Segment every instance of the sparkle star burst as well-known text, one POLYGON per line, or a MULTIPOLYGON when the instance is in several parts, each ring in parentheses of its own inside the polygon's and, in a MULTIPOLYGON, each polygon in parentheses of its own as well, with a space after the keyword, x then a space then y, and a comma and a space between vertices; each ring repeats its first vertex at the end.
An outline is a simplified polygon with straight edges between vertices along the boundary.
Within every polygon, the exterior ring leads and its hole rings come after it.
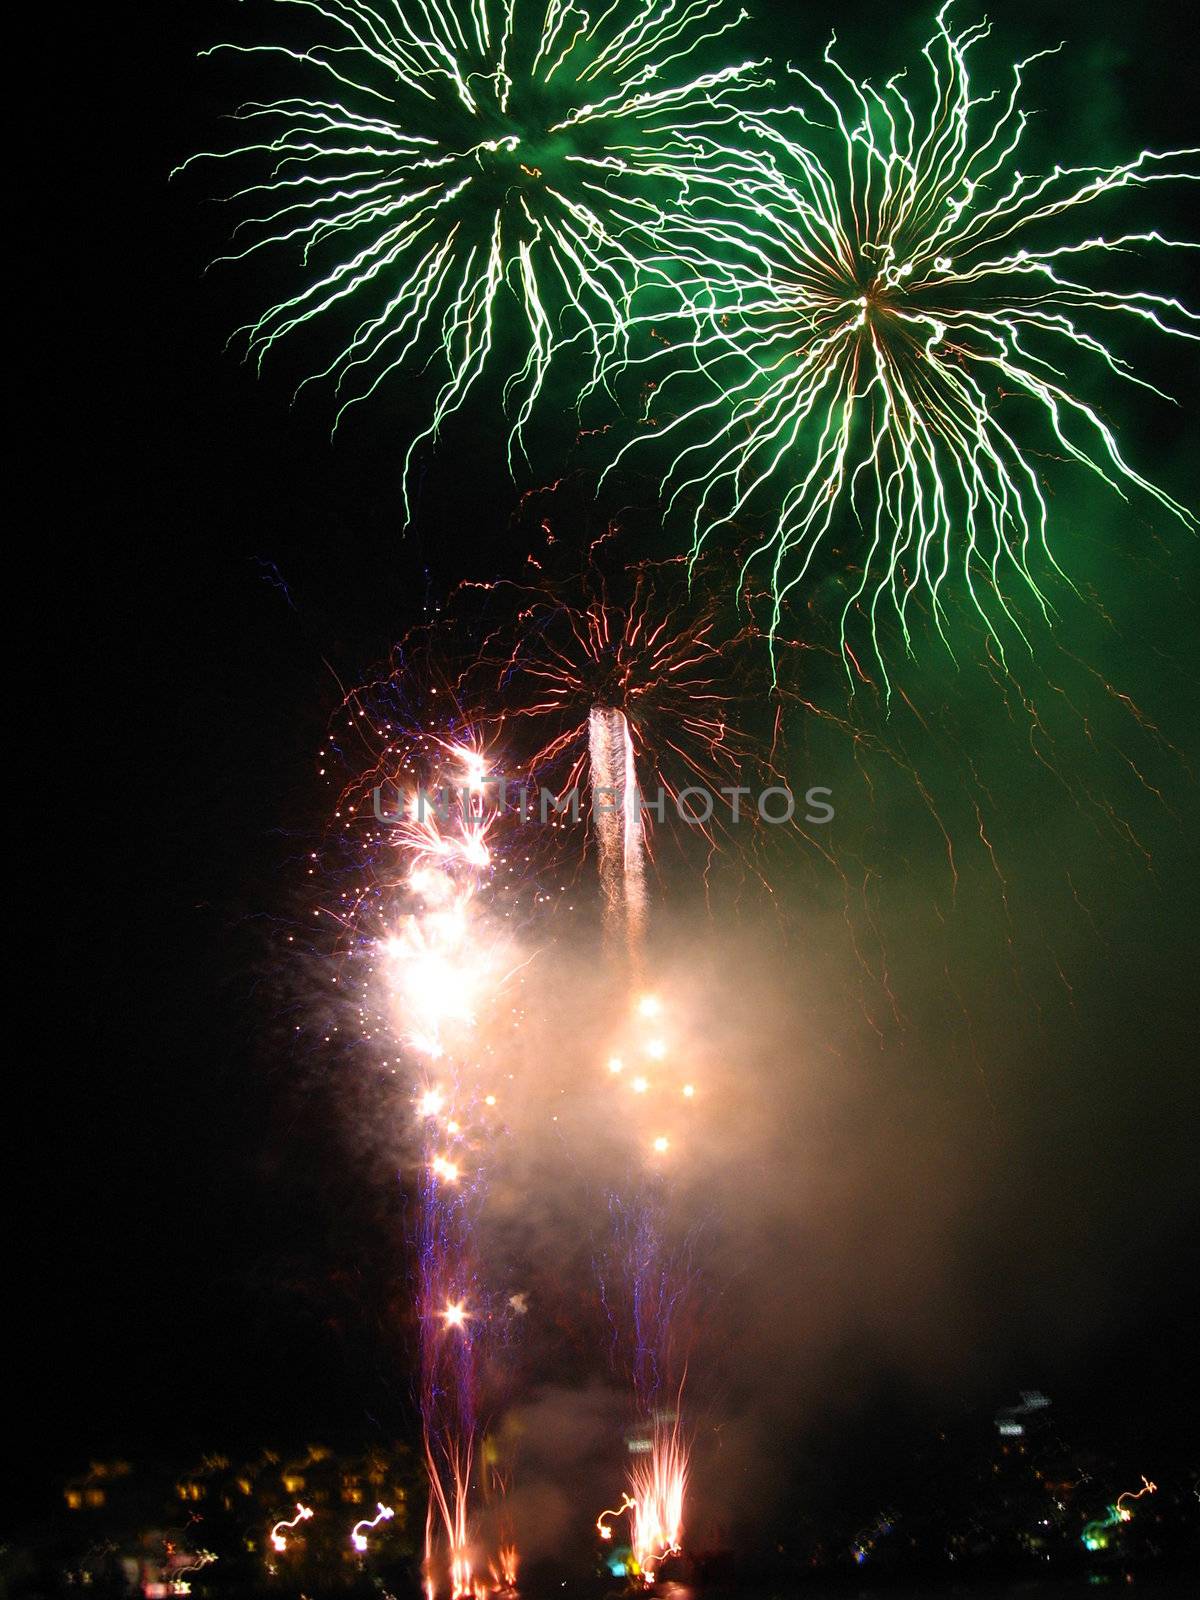
MULTIPOLYGON (((527 773, 562 795, 585 786, 599 756, 596 715, 614 718, 634 769, 628 775, 651 800, 660 788, 671 804, 658 809, 678 822, 680 796, 693 784, 704 787, 727 810, 721 786, 754 766, 770 769, 770 759, 742 729, 744 703, 765 686, 765 655, 756 626, 736 623, 707 582, 688 583, 684 559, 624 566, 608 549, 608 537, 594 543, 581 567, 554 575, 531 562, 527 581, 462 585, 463 600, 474 593, 480 602, 482 643, 458 687, 466 699, 498 707, 497 730, 523 750, 527 773)), ((696 828, 711 840, 713 828, 697 822, 696 828)), ((610 772, 603 782, 619 788, 618 777, 610 772)))
POLYGON ((1035 568, 1050 555, 1043 456, 1073 461, 1124 497, 1144 493, 1189 527, 1193 514, 1131 466, 1104 411, 1073 384, 1132 386, 1166 399, 1107 342, 1119 324, 1195 341, 1198 317, 1170 296, 1107 286, 1114 266, 1159 250, 1196 248, 1152 230, 1081 236, 1082 212, 1116 194, 1198 177, 1195 149, 1142 154, 1116 167, 1056 165, 1042 177, 1022 172, 1016 161, 1029 118, 1019 105, 1028 60, 1015 64, 1006 88, 977 91, 968 58, 990 31, 985 21, 955 31, 946 5, 912 84, 903 72, 879 87, 849 76, 828 46, 823 80, 791 67, 801 103, 775 112, 738 114, 745 146, 684 130, 675 160, 694 164, 687 203, 661 217, 655 229, 660 264, 675 272, 675 301, 640 313, 665 347, 629 362, 666 377, 650 391, 651 438, 671 440, 670 504, 689 506, 695 552, 720 527, 758 522, 765 530, 748 559, 769 563, 777 629, 786 595, 811 576, 822 549, 849 550, 853 578, 842 616, 843 647, 851 614, 865 611, 882 670, 881 608, 897 613, 907 649, 914 598, 922 594, 944 639, 942 585, 957 572, 993 635, 1002 620, 1022 630, 1010 600, 1013 579, 1046 610, 1035 568))
POLYGON ((220 157, 255 159, 261 174, 232 197, 252 212, 237 229, 236 261, 273 248, 300 256, 304 284, 241 331, 259 364, 276 343, 313 322, 327 327, 341 347, 318 375, 335 381, 341 412, 400 370, 439 374, 429 425, 408 446, 405 483, 415 450, 459 407, 487 367, 505 365, 504 395, 514 416, 509 458, 541 394, 556 353, 571 346, 572 381, 594 381, 624 340, 628 298, 641 264, 624 234, 677 191, 681 179, 668 156, 673 129, 722 119, 729 98, 757 83, 754 62, 699 71, 696 57, 745 18, 719 0, 620 0, 587 8, 570 0, 475 0, 470 4, 382 4, 361 0, 280 0, 316 17, 322 40, 308 47, 227 45, 216 48, 281 57, 296 74, 296 93, 243 106, 237 115, 253 137, 220 157))

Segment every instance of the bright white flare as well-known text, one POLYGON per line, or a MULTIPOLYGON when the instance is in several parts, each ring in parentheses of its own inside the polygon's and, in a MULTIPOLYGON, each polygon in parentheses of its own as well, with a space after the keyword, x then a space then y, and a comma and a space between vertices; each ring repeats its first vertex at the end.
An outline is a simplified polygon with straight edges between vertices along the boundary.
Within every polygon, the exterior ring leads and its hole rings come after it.
MULTIPOLYGON (((425 1525, 423 1576, 427 1600, 443 1594, 479 1600, 486 1590, 473 1575, 469 1505, 479 1482, 473 1476, 479 1433, 475 1328, 486 1332, 486 1316, 475 1325, 461 1289, 480 1280, 472 1235, 474 1209, 483 1196, 488 1169, 487 1144, 502 1124, 483 1109, 496 1107, 495 1084, 519 1009, 508 991, 524 965, 506 918, 497 914, 491 891, 492 853, 487 840, 500 818, 497 787, 484 781, 491 762, 475 748, 434 740, 439 752, 420 789, 401 806, 384 838, 395 862, 385 860, 383 883, 400 891, 373 953, 365 1032, 390 1034, 397 1045, 438 1066, 415 1071, 411 1103, 424 1181, 417 1189, 422 1443, 429 1488, 425 1525)), ((355 1550, 364 1551, 370 1524, 359 1524, 350 1538, 355 1550)))
POLYGON ((377 1515, 372 1519, 364 1519, 356 1523, 351 1533, 351 1542, 353 1547, 357 1552, 362 1553, 366 1551, 368 1545, 367 1532, 385 1521, 391 1520, 394 1516, 394 1508, 386 1507, 381 1503, 377 1503, 377 1515))
POLYGON ((468 1317, 464 1301, 449 1303, 441 1314, 445 1325, 450 1328, 460 1328, 464 1327, 468 1317))
POLYGON ((294 1529, 300 1522, 310 1519, 314 1514, 312 1509, 298 1502, 296 1507, 297 1515, 290 1520, 281 1520, 274 1525, 269 1536, 273 1549, 278 1552, 284 1551, 287 1547, 286 1530, 294 1529))
POLYGON ((643 830, 639 812, 635 754, 628 719, 621 710, 594 706, 589 716, 589 749, 592 814, 598 853, 598 868, 603 901, 603 924, 606 937, 634 951, 644 930, 646 912, 645 857, 643 830))

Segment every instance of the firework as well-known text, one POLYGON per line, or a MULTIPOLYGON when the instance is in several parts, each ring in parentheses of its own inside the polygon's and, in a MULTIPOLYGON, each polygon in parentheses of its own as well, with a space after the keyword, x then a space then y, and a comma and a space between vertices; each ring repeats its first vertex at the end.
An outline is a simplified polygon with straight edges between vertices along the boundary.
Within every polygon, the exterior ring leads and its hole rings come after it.
POLYGON ((610 936, 620 927, 629 946, 634 948, 644 930, 645 910, 644 832, 637 812, 639 791, 633 742, 629 722, 623 710, 594 706, 589 713, 588 736, 592 806, 605 927, 610 936))
MULTIPOLYGON (((219 1559, 215 1553, 205 1549, 195 1552, 190 1552, 191 1559, 187 1560, 184 1564, 175 1569, 174 1580, 177 1585, 189 1575, 193 1573, 199 1572, 219 1559)), ((189 1592, 183 1588, 177 1588, 175 1592, 189 1592)))
POLYGON ((301 1522, 311 1519, 314 1513, 312 1509, 300 1503, 296 1503, 296 1516, 289 1520, 279 1520, 272 1528, 269 1537, 272 1548, 277 1552, 283 1552, 287 1547, 287 1532, 297 1527, 301 1522))
POLYGON ((688 198, 654 225, 661 262, 676 274, 678 299, 643 313, 668 348, 635 361, 668 368, 650 396, 659 438, 675 446, 666 475, 671 505, 690 504, 694 554, 718 528, 761 516, 767 529, 749 558, 769 565, 776 632, 788 591, 819 574, 823 553, 852 549, 853 584, 842 614, 842 646, 852 612, 865 613, 882 670, 878 622, 884 603, 897 614, 908 646, 910 607, 922 592, 944 638, 943 584, 956 569, 993 636, 1002 618, 1021 630, 1006 594, 1015 580, 1045 608, 1035 568, 1048 560, 1048 509, 1039 463, 1045 452, 1075 463, 1124 497, 1137 490, 1190 526, 1192 514, 1130 465, 1105 414, 1073 387, 1072 375, 1158 393, 1108 342, 1118 330, 1145 327, 1186 341, 1200 337, 1196 315, 1167 295, 1108 287, 1109 272, 1123 256, 1193 247, 1149 229, 1082 236, 1075 223, 1104 198, 1198 176, 1195 150, 1150 152, 1116 167, 1058 165, 1041 177, 1022 172, 1016 163, 1028 120, 1019 103, 1029 59, 1015 64, 1007 89, 978 92, 968 63, 988 24, 952 28, 946 5, 924 50, 925 88, 897 73, 880 88, 846 73, 829 44, 825 81, 794 68, 800 103, 775 112, 738 115, 739 141, 706 131, 681 133, 678 161, 694 163, 688 198))
POLYGON ((1088 1551, 1094 1552, 1106 1549, 1109 1543, 1109 1530, 1132 1520, 1133 1513, 1126 1501, 1136 1501, 1157 1491, 1157 1485, 1143 1476, 1141 1480, 1142 1486, 1138 1491, 1126 1491, 1118 1495, 1114 1503, 1107 1508, 1104 1517, 1093 1520, 1086 1525, 1081 1536, 1082 1543, 1088 1551))
POLYGON ((1142 1487, 1139 1491, 1126 1491, 1119 1495, 1115 1503, 1115 1508, 1120 1520, 1125 1521, 1131 1520, 1133 1514, 1125 1503, 1127 1501, 1136 1501, 1147 1495, 1157 1492, 1157 1485, 1149 1480, 1143 1475, 1141 1479, 1142 1487))
POLYGON ((656 1416, 650 1439, 650 1450, 631 1467, 630 1519, 632 1551, 645 1582, 652 1583, 662 1561, 669 1555, 680 1553, 682 1536, 684 1501, 687 1483, 687 1453, 677 1412, 665 1417, 656 1416))
POLYGON ((677 1405, 674 1410, 655 1409, 648 1420, 644 1419, 628 1443, 632 1455, 627 1488, 618 1506, 600 1513, 595 1525, 601 1540, 612 1543, 614 1520, 622 1516, 628 1516, 630 1561, 626 1564, 626 1575, 637 1577, 648 1587, 654 1583, 664 1559, 681 1552, 688 1473, 689 1452, 677 1405))
MULTIPOLYGON (((477 1593, 471 1545, 471 1479, 480 1438, 481 1364, 486 1343, 495 1326, 475 1239, 496 1133, 496 1012, 520 965, 510 936, 500 931, 486 892, 494 867, 490 838, 498 818, 483 786, 487 763, 478 744, 431 735, 418 745, 386 837, 373 830, 369 837, 370 875, 378 879, 379 893, 355 895, 353 929, 367 968, 359 1014, 365 1039, 398 1042, 404 1071, 416 1071, 411 1100, 417 1153, 415 1231, 422 1438, 429 1488, 425 1545, 426 1593, 433 1596, 443 1575, 454 1598, 477 1593), (445 805, 435 810, 434 794, 445 794, 445 805)), ((366 1531, 386 1514, 383 1506, 374 1522, 359 1523, 351 1536, 355 1549, 366 1549, 366 1531)))
POLYGON ((685 560, 625 564, 612 531, 593 543, 583 564, 530 561, 527 579, 461 586, 455 622, 471 645, 470 662, 454 680, 454 693, 521 756, 520 775, 536 792, 549 793, 559 812, 573 814, 580 795, 589 797, 586 837, 595 847, 606 931, 634 957, 646 922, 649 871, 659 860, 656 837, 670 838, 693 864, 725 848, 762 878, 756 859, 769 829, 755 827, 752 795, 784 782, 777 712, 782 695, 791 692, 790 670, 771 703, 767 638, 754 621, 738 618, 701 572, 690 585, 685 560))
POLYGON ((603 1542, 612 1543, 614 1519, 629 1515, 629 1560, 613 1566, 614 1574, 640 1578, 647 1587, 654 1585, 660 1564, 668 1557, 681 1551, 683 1501, 686 1485, 686 1458, 674 1456, 669 1447, 660 1450, 657 1439, 650 1444, 653 1451, 647 1465, 631 1468, 630 1476, 635 1485, 635 1493, 626 1492, 618 1506, 602 1512, 596 1522, 596 1531, 603 1542))
POLYGON ((500 1547, 495 1558, 489 1568, 494 1593, 499 1594, 515 1593, 517 1588, 517 1579, 519 1564, 518 1552, 516 1546, 510 1543, 504 1543, 500 1547))
MULTIPOLYGON (((647 1169, 661 1179, 670 1168, 661 1160, 686 1147, 687 1122, 696 1115, 697 1096, 695 1048, 687 1038, 680 1038, 678 1026, 656 994, 641 994, 620 1038, 620 1052, 607 1056, 603 1075, 616 1099, 615 1121, 624 1127, 647 1169), (686 1074, 680 1063, 681 1056, 687 1060, 686 1074)), ((655 1223, 651 1222, 637 1244, 629 1240, 621 1256, 626 1273, 629 1264, 658 1263, 662 1256, 655 1223)), ((644 1329, 636 1333, 635 1346, 645 1352, 659 1346, 661 1334, 670 1335, 666 1327, 650 1338, 644 1329)), ((657 1385, 650 1368, 644 1368, 638 1381, 647 1404, 657 1385)), ((657 1188, 642 1193, 640 1201, 657 1200, 657 1188)), ((637 1290, 638 1305, 647 1304, 645 1290, 637 1290)), ((660 1311, 669 1312, 669 1302, 658 1302, 660 1311)), ((622 1219, 618 1232, 626 1232, 628 1221, 622 1219)))
POLYGON ((233 197, 253 213, 237 231, 246 241, 229 260, 276 248, 300 254, 304 285, 242 331, 250 354, 260 361, 277 342, 310 323, 328 324, 343 338, 342 314, 362 319, 318 376, 335 379, 342 410, 400 369, 440 373, 430 422, 409 447, 405 463, 461 404, 485 368, 504 362, 504 394, 515 415, 509 457, 544 387, 554 356, 569 348, 572 373, 595 379, 623 344, 628 299, 640 262, 625 236, 636 222, 676 194, 682 181, 669 160, 675 129, 727 116, 730 99, 757 83, 755 62, 699 71, 693 63, 745 17, 717 0, 626 0, 586 10, 572 0, 480 0, 470 6, 373 6, 365 0, 285 0, 317 14, 321 39, 302 48, 263 44, 246 51, 282 58, 297 75, 294 95, 245 105, 237 115, 252 137, 223 156, 255 159, 261 174, 233 197))
POLYGON ((367 1533, 382 1522, 389 1521, 394 1517, 394 1509, 377 1502, 377 1515, 371 1519, 362 1519, 354 1525, 350 1537, 352 1548, 359 1553, 365 1553, 368 1547, 367 1533))
POLYGON ((471 867, 514 923, 543 917, 571 877, 596 865, 606 942, 639 987, 638 951, 652 893, 652 878, 670 870, 664 841, 688 868, 708 871, 721 850, 735 863, 739 887, 747 874, 767 886, 766 858, 773 840, 803 841, 831 863, 820 816, 798 798, 788 827, 765 826, 757 804, 766 789, 779 789, 784 808, 792 791, 782 733, 782 704, 793 698, 815 717, 827 716, 798 685, 799 670, 816 648, 777 639, 775 690, 766 634, 755 618, 762 596, 744 591, 749 619, 715 587, 715 575, 689 570, 685 558, 628 562, 615 527, 593 540, 581 560, 551 531, 548 512, 541 516, 544 546, 527 559, 522 578, 462 583, 435 622, 413 629, 376 680, 348 694, 336 719, 334 741, 356 770, 336 805, 335 822, 354 875, 337 914, 349 928, 377 919, 381 905, 408 891, 411 861, 455 877, 471 867), (464 782, 487 797, 468 814, 460 805, 464 782), (448 779, 428 777, 450 764, 459 767, 448 779), (398 839, 407 870, 396 872, 398 839))
POLYGON ((681 1416, 692 1323, 693 1282, 686 1255, 670 1248, 666 1220, 669 1168, 663 1159, 671 1152, 679 1092, 667 1037, 671 1021, 660 995, 645 992, 634 1001, 622 1043, 624 1052, 607 1060, 608 1075, 618 1096, 635 1094, 637 1104, 617 1113, 644 1154, 646 1176, 623 1195, 610 1198, 611 1238, 607 1259, 598 1266, 602 1293, 612 1329, 614 1354, 629 1378, 634 1413, 627 1443, 630 1461, 621 1504, 596 1519, 600 1538, 611 1542, 613 1519, 628 1514, 630 1558, 628 1572, 652 1585, 663 1560, 681 1549, 690 1447, 681 1416), (650 1059, 655 1071, 625 1081, 625 1057, 650 1059), (670 1125, 672 1132, 647 1132, 670 1125))

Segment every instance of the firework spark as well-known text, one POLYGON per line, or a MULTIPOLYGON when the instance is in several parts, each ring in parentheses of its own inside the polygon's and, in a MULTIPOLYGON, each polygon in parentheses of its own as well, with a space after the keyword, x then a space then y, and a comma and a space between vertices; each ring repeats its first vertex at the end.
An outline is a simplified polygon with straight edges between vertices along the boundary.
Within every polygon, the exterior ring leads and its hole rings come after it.
POLYGON ((1141 1479, 1142 1487, 1139 1491, 1125 1491, 1118 1496, 1114 1507, 1122 1521, 1132 1519, 1132 1513, 1125 1504, 1126 1501, 1136 1501, 1147 1495, 1157 1492, 1157 1485, 1149 1480, 1143 1475, 1141 1479))
POLYGON ((1105 1515, 1086 1524, 1081 1537, 1082 1542, 1087 1550, 1094 1552, 1106 1549, 1109 1543, 1109 1530, 1132 1520, 1133 1512, 1125 1502, 1138 1500, 1157 1491, 1157 1485, 1142 1475, 1142 1488, 1137 1491, 1126 1491, 1118 1495, 1114 1503, 1107 1508, 1105 1515))
POLYGON ((276 1552, 283 1552, 287 1547, 287 1532, 297 1527, 301 1522, 311 1519, 314 1513, 310 1507, 297 1502, 296 1509, 296 1516, 289 1520, 279 1520, 272 1528, 269 1536, 272 1547, 276 1552))
POLYGON ((676 1413, 667 1418, 656 1417, 650 1440, 650 1449, 631 1469, 630 1520, 632 1550, 646 1584, 652 1583, 663 1559, 681 1550, 684 1502, 687 1484, 687 1452, 676 1413))
POLYGON ((589 714, 590 785, 605 929, 611 939, 619 929, 627 947, 635 949, 644 930, 646 908, 644 834, 637 808, 639 791, 633 742, 628 720, 623 711, 606 707, 593 707, 589 714))
POLYGON ((671 504, 691 502, 693 554, 716 529, 761 511, 775 519, 753 553, 769 563, 776 632, 787 593, 806 580, 824 547, 854 538, 856 578, 842 615, 842 647, 852 612, 865 612, 882 670, 877 618, 885 602, 898 614, 907 647, 913 598, 923 592, 944 638, 942 586, 955 568, 993 636, 1002 618, 1021 632, 1005 590, 1015 578, 1046 610, 1034 567, 1049 560, 1047 502, 1036 459, 1044 451, 1078 464, 1125 498, 1137 489, 1190 527, 1193 514, 1130 466, 1104 413, 1073 387, 1066 367, 1160 395, 1107 341, 1108 332, 1140 325, 1185 341, 1200 338, 1197 315, 1166 295, 1105 285, 1105 268, 1141 251, 1196 248, 1151 229, 1085 237, 1062 231, 1104 197, 1198 177, 1194 150, 1143 152, 1119 167, 1063 166, 1033 177, 1014 164, 1029 119, 1018 104, 1029 59, 1015 64, 1008 89, 977 92, 968 60, 990 26, 951 27, 945 5, 923 54, 928 87, 911 89, 900 72, 879 88, 848 75, 828 46, 826 82, 793 67, 802 102, 777 112, 738 115, 745 148, 702 132, 681 134, 695 172, 687 200, 655 225, 662 262, 675 264, 678 300, 643 319, 674 333, 669 348, 634 362, 669 367, 650 399, 661 437, 678 446, 667 470, 671 504))
MULTIPOLYGON (((681 1420, 692 1312, 691 1275, 686 1257, 668 1244, 664 1159, 672 1148, 672 1136, 659 1132, 648 1138, 643 1130, 678 1106, 676 1081, 665 1068, 659 1078, 638 1077, 629 1086, 638 1097, 637 1109, 618 1114, 649 1157, 648 1177, 623 1198, 610 1199, 612 1234, 608 1259, 600 1268, 602 1293, 614 1335, 614 1354, 629 1376, 634 1412, 632 1430, 626 1442, 631 1458, 620 1506, 601 1514, 596 1524, 600 1538, 611 1541, 614 1518, 629 1513, 630 1573, 652 1585, 663 1560, 681 1549, 690 1445, 681 1420)), ((660 995, 647 992, 633 1000, 627 1025, 627 1044, 661 1065, 670 1053, 660 1029, 672 1023, 660 995)), ((620 1074, 611 1074, 612 1058, 608 1063, 615 1093, 625 1093, 620 1074)))
MULTIPOLYGON (((447 1578, 452 1597, 478 1594, 471 1552, 472 1475, 481 1434, 480 1407, 487 1394, 480 1367, 493 1322, 476 1236, 479 1211, 486 1197, 496 1123, 493 1078, 499 1072, 497 1010, 521 966, 511 937, 500 925, 487 891, 496 864, 489 838, 498 822, 493 795, 484 787, 488 763, 480 746, 467 740, 428 735, 419 741, 404 772, 410 781, 387 834, 364 837, 378 893, 354 895, 347 921, 368 970, 360 1010, 363 1038, 399 1045, 405 1072, 415 1070, 411 1104, 417 1148, 415 1230, 422 1437, 429 1489, 425 1542, 425 1588, 432 1597, 447 1578), (427 792, 439 789, 453 796, 440 811, 426 805, 427 792)), ((351 1540, 362 1551, 371 1522, 357 1524, 351 1540)))
POLYGON ((504 1543, 500 1547, 495 1558, 489 1565, 489 1570, 492 1581, 492 1592, 499 1595, 516 1594, 519 1558, 516 1546, 510 1543, 504 1543))
POLYGON ((630 1575, 640 1578, 647 1587, 653 1585, 663 1560, 680 1552, 683 1529, 683 1512, 688 1473, 688 1458, 677 1417, 656 1417, 648 1436, 638 1442, 647 1446, 629 1472, 631 1488, 625 1492, 618 1506, 600 1513, 595 1526, 600 1539, 611 1543, 615 1518, 629 1515, 630 1575))
POLYGON ((243 330, 249 353, 260 361, 277 342, 313 321, 338 325, 344 308, 363 319, 319 376, 335 379, 342 407, 369 395, 395 371, 432 367, 442 375, 429 425, 410 445, 406 459, 458 409, 486 366, 508 361, 504 393, 515 413, 510 455, 542 391, 555 354, 570 347, 572 372, 596 377, 622 346, 628 298, 641 263, 623 235, 683 182, 668 159, 675 129, 726 115, 729 99, 756 84, 756 62, 697 71, 693 60, 745 18, 716 0, 627 0, 586 10, 574 0, 480 0, 470 6, 375 7, 364 0, 283 0, 317 13, 322 38, 306 48, 226 45, 216 48, 282 58, 298 74, 295 94, 243 106, 236 116, 254 136, 222 157, 254 158, 263 174, 233 197, 254 212, 238 229, 250 239, 227 260, 279 247, 300 254, 306 282, 243 330))
POLYGON ((368 1547, 367 1533, 378 1526, 382 1522, 389 1521, 395 1516, 394 1509, 377 1502, 377 1513, 373 1519, 362 1519, 355 1524, 350 1536, 352 1548, 359 1553, 365 1553, 368 1547))
MULTIPOLYGON (((755 801, 766 789, 790 790, 781 707, 792 698, 818 718, 825 715, 797 685, 810 648, 776 640, 779 673, 772 693, 766 632, 718 592, 702 570, 689 580, 686 558, 628 563, 615 527, 593 540, 581 561, 550 528, 543 516, 544 550, 528 558, 522 578, 460 584, 435 622, 418 627, 396 647, 387 671, 347 696, 337 718, 336 743, 359 758, 335 812, 338 834, 356 873, 338 914, 350 928, 411 887, 413 877, 388 867, 398 854, 430 867, 433 883, 473 872, 514 919, 544 915, 550 903, 570 904, 561 892, 572 831, 579 868, 594 860, 602 887, 601 912, 611 951, 621 950, 637 983, 637 949, 652 895, 651 876, 670 870, 660 840, 706 877, 720 850, 769 891, 766 861, 773 839, 797 839, 833 865, 818 817, 796 804, 788 827, 765 826, 755 801), (473 782, 486 801, 464 813, 460 795, 473 782), (449 764, 456 769, 448 783, 428 777, 449 764), (359 865, 364 851, 373 859, 365 885, 359 865), (456 797, 447 827, 446 794, 456 797)), ((746 604, 756 611, 760 596, 746 593, 746 604)))
POLYGON ((646 874, 659 824, 678 841, 697 836, 710 856, 723 844, 737 844, 747 856, 760 842, 757 829, 737 827, 739 800, 756 776, 763 787, 781 781, 771 744, 744 731, 745 720, 763 722, 768 653, 758 625, 725 615, 731 609, 699 583, 689 585, 684 560, 623 566, 605 537, 594 544, 581 568, 556 576, 533 561, 527 581, 462 586, 462 598, 477 601, 470 637, 479 640, 454 692, 493 721, 509 747, 522 751, 522 770, 530 782, 553 793, 562 807, 570 796, 587 791, 607 925, 635 947, 646 917, 646 874))

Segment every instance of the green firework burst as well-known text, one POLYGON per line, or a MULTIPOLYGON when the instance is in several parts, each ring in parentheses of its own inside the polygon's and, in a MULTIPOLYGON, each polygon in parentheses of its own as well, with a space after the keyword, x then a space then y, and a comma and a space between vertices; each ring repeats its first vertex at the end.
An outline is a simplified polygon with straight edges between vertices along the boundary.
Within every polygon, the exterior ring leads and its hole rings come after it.
POLYGON ((1032 557, 1047 558, 1048 509, 1036 458, 1045 451, 1081 464, 1120 494, 1141 491, 1191 527, 1192 513, 1130 466, 1108 420, 1072 387, 1068 372, 1090 362, 1113 381, 1152 389, 1106 341, 1113 323, 1141 324, 1186 340, 1200 338, 1197 316, 1171 297, 1104 286, 1115 257, 1192 246, 1151 231, 1085 237, 1068 232, 1080 211, 1114 193, 1197 176, 1193 150, 1141 154, 1123 166, 1064 167, 1031 177, 1016 164, 1028 117, 1019 104, 1028 59, 1015 65, 1006 89, 977 93, 968 67, 971 49, 990 32, 986 22, 953 30, 946 5, 924 50, 923 87, 898 74, 880 88, 850 77, 827 48, 825 81, 789 67, 806 92, 800 104, 768 113, 739 113, 740 142, 683 130, 673 160, 693 170, 687 198, 653 228, 658 264, 675 275, 675 302, 640 317, 671 335, 665 349, 631 360, 657 379, 649 400, 654 440, 675 446, 666 477, 671 503, 689 505, 696 550, 720 526, 765 517, 766 533, 751 557, 770 561, 777 606, 809 574, 819 549, 853 529, 852 590, 841 619, 843 646, 850 612, 866 610, 878 656, 880 606, 897 611, 907 648, 912 598, 923 592, 944 638, 941 585, 958 571, 989 627, 996 606, 1019 628, 1004 594, 1015 575, 1044 607, 1032 557))
POLYGON ((248 49, 284 58, 310 92, 243 106, 237 115, 254 137, 219 156, 265 163, 265 173, 233 196, 257 212, 239 224, 235 261, 272 248, 298 252, 305 277, 298 293, 270 307, 241 333, 259 363, 279 340, 315 322, 338 328, 336 355, 316 376, 335 381, 341 412, 399 370, 436 373, 430 424, 408 447, 405 477, 417 445, 436 434, 503 346, 518 352, 502 375, 504 399, 514 417, 509 457, 541 394, 554 357, 569 346, 578 388, 593 382, 621 350, 639 258, 625 237, 680 181, 669 163, 669 136, 681 126, 710 124, 729 114, 728 99, 756 84, 756 62, 697 72, 697 53, 745 20, 719 0, 602 0, 590 9, 572 0, 473 0, 456 8, 446 0, 279 0, 315 14, 323 40, 304 50, 268 44, 248 49))

